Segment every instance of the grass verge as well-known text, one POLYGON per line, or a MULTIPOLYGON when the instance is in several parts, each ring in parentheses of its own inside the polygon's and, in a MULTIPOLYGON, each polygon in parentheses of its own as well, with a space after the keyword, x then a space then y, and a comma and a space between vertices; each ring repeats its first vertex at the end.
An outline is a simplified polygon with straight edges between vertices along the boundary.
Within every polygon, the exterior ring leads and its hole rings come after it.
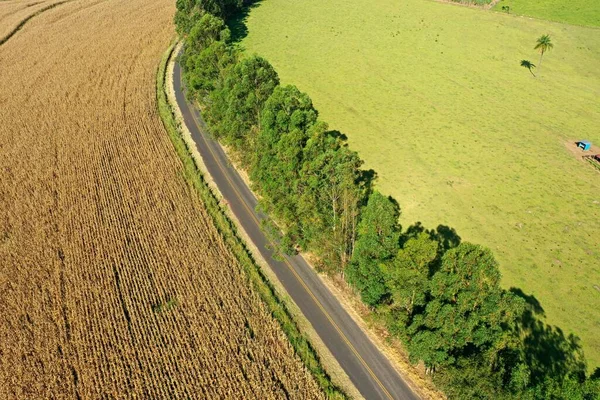
POLYGON ((249 250, 238 235, 236 227, 219 205, 219 201, 208 185, 193 159, 190 150, 181 136, 173 111, 167 97, 165 84, 167 65, 173 54, 175 43, 173 43, 164 55, 159 66, 157 74, 157 100, 159 114, 177 153, 183 164, 183 174, 188 184, 199 196, 203 202, 217 229, 244 269, 253 289, 257 291, 283 330, 295 351, 314 377, 328 398, 333 399, 345 399, 349 397, 332 382, 330 377, 321 364, 319 357, 309 340, 300 330, 296 321, 286 306, 278 297, 273 287, 254 260, 249 250))

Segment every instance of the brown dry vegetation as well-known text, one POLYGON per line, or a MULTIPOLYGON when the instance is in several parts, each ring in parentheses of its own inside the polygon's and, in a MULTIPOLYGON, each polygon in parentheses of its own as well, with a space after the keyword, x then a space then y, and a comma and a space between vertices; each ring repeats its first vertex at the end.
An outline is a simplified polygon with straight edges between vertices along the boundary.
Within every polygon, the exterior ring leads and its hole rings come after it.
MULTIPOLYGON (((321 398, 316 382, 297 357, 277 322, 273 319, 217 231, 195 192, 186 184, 179 161, 156 111, 155 76, 160 58, 173 36, 174 0, 74 0, 35 16, 0 48, 0 398, 270 398, 321 398)), ((0 2, 0 16, 7 14, 2 8, 13 2, 0 2)))
POLYGON ((36 5, 45 3, 49 0, 26 0, 28 1, 20 0, 0 0, 0 22, 4 21, 8 17, 22 10, 30 8, 36 5))
POLYGON ((38 13, 42 12, 47 9, 57 5, 61 5, 65 0, 31 0, 29 1, 0 1, 0 44, 6 40, 17 29, 38 13))

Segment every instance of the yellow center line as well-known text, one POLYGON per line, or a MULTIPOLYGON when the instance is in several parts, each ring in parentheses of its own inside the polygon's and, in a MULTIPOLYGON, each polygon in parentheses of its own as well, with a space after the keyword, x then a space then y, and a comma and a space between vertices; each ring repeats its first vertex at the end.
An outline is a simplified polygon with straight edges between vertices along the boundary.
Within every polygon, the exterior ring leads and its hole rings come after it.
MULTIPOLYGON (((283 260, 288 267, 307 292, 336 330, 340 336, 383 391, 390 400, 394 400, 389 392, 381 382, 336 323, 318 299, 293 267, 285 256, 283 260)), ((255 215, 253 211, 247 204, 233 183, 222 164, 208 144, 202 133, 202 129, 193 111, 195 110, 190 110, 194 122, 200 133, 200 135, 206 144, 208 149, 218 165, 223 174, 234 191, 237 197, 260 229, 260 222, 255 215)), ((268 242, 275 247, 276 245, 271 239, 267 238, 268 242)), ((180 74, 180 87, 183 87, 181 78, 180 74)), ((183 99, 188 107, 187 100, 183 99)))

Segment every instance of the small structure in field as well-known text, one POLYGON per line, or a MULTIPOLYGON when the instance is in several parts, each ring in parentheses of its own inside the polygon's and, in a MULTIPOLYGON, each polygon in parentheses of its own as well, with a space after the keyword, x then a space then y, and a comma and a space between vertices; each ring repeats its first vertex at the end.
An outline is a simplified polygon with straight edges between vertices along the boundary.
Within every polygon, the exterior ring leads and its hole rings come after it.
POLYGON ((597 161, 600 162, 600 154, 596 154, 595 156, 592 157, 597 161))
POLYGON ((580 148, 584 151, 587 151, 591 149, 591 142, 586 140, 584 140, 577 142, 578 149, 579 148, 580 148))

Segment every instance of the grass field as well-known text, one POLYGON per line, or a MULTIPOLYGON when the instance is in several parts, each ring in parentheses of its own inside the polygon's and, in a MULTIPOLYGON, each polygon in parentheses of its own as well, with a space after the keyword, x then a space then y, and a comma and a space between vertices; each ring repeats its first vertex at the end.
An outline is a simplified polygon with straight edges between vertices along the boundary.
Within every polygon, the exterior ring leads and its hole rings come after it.
POLYGON ((545 309, 548 322, 580 336, 591 367, 600 365, 600 174, 568 149, 567 144, 583 137, 600 144, 600 77, 597 72, 600 61, 600 30, 421 0, 364 2, 357 0, 263 0, 247 18, 248 36, 241 42, 248 52, 263 55, 276 67, 284 84, 293 83, 312 97, 324 120, 348 136, 350 145, 379 173, 378 188, 399 200, 403 211, 401 221, 405 227, 418 221, 431 228, 441 224, 455 228, 463 239, 491 247, 501 263, 504 285, 518 287, 537 298, 545 309), (533 49, 537 37, 549 33, 556 47, 546 54, 535 79, 518 63, 525 58, 538 65, 539 56, 533 49))
POLYGON ((597 0, 502 0, 495 5, 494 10, 501 11, 503 6, 509 6, 511 13, 555 21, 578 25, 600 27, 600 7, 597 0))
POLYGON ((173 0, 82 0, 68 2, 38 14, 0 46, 0 399, 63 399, 134 398, 147 399, 208 398, 278 399, 283 398, 325 398, 324 393, 293 348, 277 319, 226 242, 198 194, 186 179, 187 170, 177 154, 158 113, 156 84, 158 63, 174 37, 172 18, 176 6, 173 0))

